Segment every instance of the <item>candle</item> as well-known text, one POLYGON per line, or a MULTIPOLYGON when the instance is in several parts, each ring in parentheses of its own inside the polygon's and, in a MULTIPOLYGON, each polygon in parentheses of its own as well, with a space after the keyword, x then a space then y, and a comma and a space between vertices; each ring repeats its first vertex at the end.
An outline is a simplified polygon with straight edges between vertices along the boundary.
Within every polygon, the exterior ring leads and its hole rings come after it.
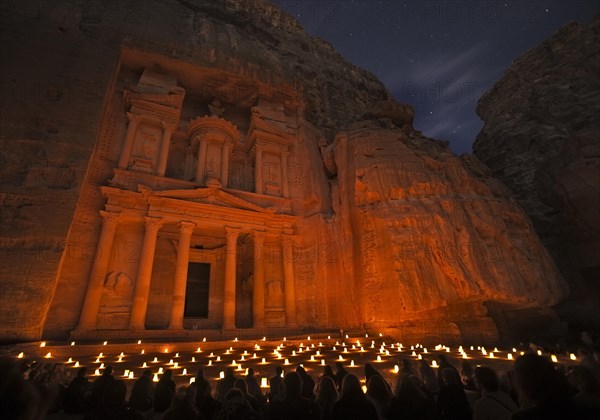
POLYGON ((264 377, 262 378, 261 379, 261 388, 268 388, 269 386, 267 380, 268 379, 264 377))
POLYGON ((18 358, 24 358, 24 352, 20 352, 17 357, 18 358))
POLYGON ((195 382, 195 377, 191 377, 189 383, 190 384, 196 383, 195 382))
POLYGON ((158 374, 156 372, 153 376, 153 382, 158 382, 159 380, 158 374))
POLYGON ((47 358, 51 358, 52 356, 51 352, 49 352, 43 357, 47 358))
POLYGON ((513 360, 513 356, 512 353, 508 353, 507 357, 509 361, 510 360, 513 360))
POLYGON ((220 379, 224 379, 225 376, 223 371, 220 371, 219 376, 220 379))
POLYGON ((130 379, 134 379, 134 373, 135 372, 131 371, 130 370, 128 378, 130 379))

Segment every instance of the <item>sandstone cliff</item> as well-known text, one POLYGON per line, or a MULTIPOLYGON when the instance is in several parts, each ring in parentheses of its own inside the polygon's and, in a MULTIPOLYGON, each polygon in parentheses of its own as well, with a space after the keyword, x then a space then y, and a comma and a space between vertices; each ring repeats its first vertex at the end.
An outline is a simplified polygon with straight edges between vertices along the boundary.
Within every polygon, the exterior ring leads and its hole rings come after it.
MULTIPOLYGON (((107 2, 2 2, 2 36, 1 195, 2 199, 0 329, 1 340, 32 340, 42 337, 65 338, 77 324, 102 223, 99 214, 106 201, 99 188, 108 185, 119 160, 128 124, 124 93, 138 82, 145 67, 167 72, 186 93, 187 120, 201 115, 198 104, 212 96, 244 115, 261 99, 277 103, 294 128, 287 177, 290 181, 290 212, 299 218, 293 255, 299 325, 306 328, 403 328, 405 336, 495 341, 502 322, 521 317, 522 312, 552 305, 563 297, 567 290, 520 208, 504 187, 493 179, 476 159, 457 158, 444 145, 421 136, 411 128, 412 107, 395 103, 380 82, 367 72, 348 63, 325 42, 309 37, 295 20, 266 1, 135 1, 107 2)), ((171 241, 166 237, 159 243, 166 266, 174 261, 171 241)), ((172 288, 160 286, 160 311, 170 310, 172 288)), ((152 278, 172 282, 167 270, 155 270, 152 278)), ((137 238, 142 225, 118 233, 137 238)), ((187 122, 175 129, 185 132, 187 122)))
POLYGON ((575 293, 585 293, 591 288, 599 292, 598 277, 600 261, 600 16, 587 23, 569 23, 541 44, 518 58, 509 68, 501 79, 480 100, 477 111, 485 124, 474 145, 474 152, 513 193, 532 220, 536 230, 552 254, 564 275, 570 279, 575 293))

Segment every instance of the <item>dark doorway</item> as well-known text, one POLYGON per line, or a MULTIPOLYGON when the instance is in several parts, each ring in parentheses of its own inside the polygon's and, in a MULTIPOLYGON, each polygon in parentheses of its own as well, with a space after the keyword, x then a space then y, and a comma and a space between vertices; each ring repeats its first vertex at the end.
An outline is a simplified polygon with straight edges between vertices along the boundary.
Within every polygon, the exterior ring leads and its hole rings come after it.
POLYGON ((209 287, 210 281, 210 263, 189 263, 188 270, 187 286, 185 298, 185 306, 184 317, 191 318, 208 318, 209 287))

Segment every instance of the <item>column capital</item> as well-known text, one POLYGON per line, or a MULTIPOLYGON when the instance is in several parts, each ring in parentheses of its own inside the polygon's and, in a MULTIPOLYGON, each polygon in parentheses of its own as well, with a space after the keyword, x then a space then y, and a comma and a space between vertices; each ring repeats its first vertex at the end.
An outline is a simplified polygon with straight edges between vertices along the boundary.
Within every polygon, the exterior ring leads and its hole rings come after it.
POLYGON ((189 234, 191 234, 197 226, 196 227, 196 223, 187 221, 181 221, 179 224, 180 228, 182 233, 189 234))
POLYGON ((173 123, 164 121, 165 120, 161 120, 161 127, 165 130, 175 131, 175 127, 173 123))
POLYGON ((103 219, 103 223, 108 224, 117 224, 119 220, 121 217, 121 213, 112 212, 108 211, 100 210, 100 214, 103 219))
POLYGON ((128 121, 135 123, 138 123, 140 120, 140 116, 132 113, 131 112, 127 112, 126 114, 128 121))
POLYGON ((225 226, 224 228, 226 233, 226 237, 229 239, 231 237, 237 237, 239 234, 242 228, 238 227, 225 226))
POLYGON ((163 226, 165 222, 163 218, 158 217, 154 217, 148 216, 144 218, 145 224, 146 229, 154 229, 157 231, 163 226))

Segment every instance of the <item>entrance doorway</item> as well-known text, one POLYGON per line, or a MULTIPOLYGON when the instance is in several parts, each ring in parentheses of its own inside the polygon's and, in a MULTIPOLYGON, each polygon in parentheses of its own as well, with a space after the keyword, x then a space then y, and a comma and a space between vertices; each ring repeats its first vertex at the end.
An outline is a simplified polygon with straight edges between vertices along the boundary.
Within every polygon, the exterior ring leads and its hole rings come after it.
POLYGON ((189 263, 188 268, 187 284, 185 300, 184 318, 208 318, 209 298, 210 272, 211 263, 189 263))

